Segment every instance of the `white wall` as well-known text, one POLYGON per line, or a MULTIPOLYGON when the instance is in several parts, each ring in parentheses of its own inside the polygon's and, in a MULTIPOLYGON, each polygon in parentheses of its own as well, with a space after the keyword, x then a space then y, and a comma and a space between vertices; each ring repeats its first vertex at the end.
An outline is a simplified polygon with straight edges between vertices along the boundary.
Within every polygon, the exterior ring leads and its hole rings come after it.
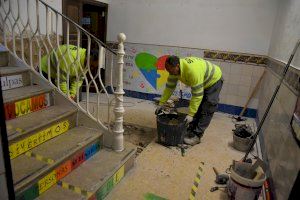
MULTIPOLYGON (((275 24, 274 27, 270 47, 269 52, 269 56, 286 63, 288 60, 296 41, 300 39, 300 0, 285 0, 280 2, 275 24)), ((293 66, 300 68, 300 47, 294 58, 293 66)))
POLYGON ((127 41, 132 43, 153 44, 212 49, 250 53, 259 54, 267 54, 270 42, 271 35, 276 15, 278 0, 185 0, 116 0, 110 2, 108 16, 108 41, 116 41, 117 33, 124 32, 127 36, 127 41))

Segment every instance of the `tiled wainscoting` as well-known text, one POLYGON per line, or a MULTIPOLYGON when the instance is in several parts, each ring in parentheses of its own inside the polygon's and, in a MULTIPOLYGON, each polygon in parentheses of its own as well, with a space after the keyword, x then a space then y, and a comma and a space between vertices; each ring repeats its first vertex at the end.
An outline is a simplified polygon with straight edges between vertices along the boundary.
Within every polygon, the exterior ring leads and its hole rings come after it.
MULTIPOLYGON (((221 61, 213 59, 206 59, 221 67, 223 73, 224 83, 220 96, 219 111, 236 115, 240 114, 242 110, 254 88, 256 84, 263 72, 265 68, 263 65, 254 65, 250 64, 221 61)), ((245 116, 255 118, 258 105, 258 91, 252 98, 245 113, 245 116)), ((143 99, 151 100, 156 97, 158 97, 161 95, 154 94, 150 94, 133 91, 125 90, 125 95, 128 96, 143 99)), ((259 91, 260 87, 256 89, 259 91)))
MULTIPOLYGON (((263 72, 267 63, 267 58, 264 56, 240 53, 223 52, 219 51, 196 49, 192 49, 180 47, 160 46, 159 47, 167 52, 186 52, 179 55, 200 56, 212 62, 221 67, 223 73, 224 83, 220 96, 219 111, 236 115, 240 114, 255 86, 263 72)), ((257 114, 258 100, 258 93, 252 97, 244 116, 255 118, 257 114)), ((152 93, 146 93, 130 90, 125 90, 125 95, 127 96, 150 100, 161 95, 152 93)), ((141 46, 143 51, 152 50, 158 47, 157 45, 134 44, 138 47, 141 46)), ((125 51, 130 52, 131 43, 127 43, 125 46, 125 51)), ((112 48, 116 48, 116 43, 108 43, 112 48)), ((129 66, 124 65, 124 71, 129 66)), ((129 81, 125 76, 123 81, 129 81)))
MULTIPOLYGON (((234 106, 241 109, 246 103, 256 84, 263 72, 265 68, 264 66, 246 64, 244 63, 236 63, 213 60, 212 62, 216 64, 221 67, 223 73, 224 83, 220 96, 220 103, 222 104, 234 106)), ((247 108, 257 109, 258 105, 258 91, 252 98, 247 108)), ((253 118, 256 115, 252 115, 253 118)), ((228 113, 237 114, 230 112, 228 113)))
MULTIPOLYGON (((287 199, 300 168, 300 150, 292 134, 290 123, 295 107, 297 99, 299 95, 299 78, 300 72, 294 68, 290 68, 287 74, 286 78, 279 91, 272 106, 269 114, 263 126, 260 139, 262 150, 264 160, 268 160, 269 169, 268 174, 270 178, 273 194, 279 199, 287 199)), ((280 76, 285 64, 277 62, 273 59, 269 59, 269 63, 266 75, 263 80, 262 89, 261 87, 258 109, 258 118, 261 119, 266 108, 279 81, 280 76)))

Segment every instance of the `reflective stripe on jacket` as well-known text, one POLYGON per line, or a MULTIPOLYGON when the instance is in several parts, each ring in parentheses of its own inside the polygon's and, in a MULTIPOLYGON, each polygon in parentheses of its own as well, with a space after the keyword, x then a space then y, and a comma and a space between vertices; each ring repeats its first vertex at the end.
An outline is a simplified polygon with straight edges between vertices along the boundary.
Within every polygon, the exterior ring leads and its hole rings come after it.
POLYGON ((191 98, 189 106, 189 115, 194 116, 197 111, 200 104, 203 98, 204 90, 208 88, 217 82, 222 77, 222 73, 220 67, 210 62, 200 58, 194 57, 187 57, 183 59, 180 59, 180 75, 176 76, 170 74, 167 80, 166 87, 160 100, 160 105, 163 105, 169 99, 176 87, 178 79, 179 80, 186 85, 191 87, 192 98, 191 98))

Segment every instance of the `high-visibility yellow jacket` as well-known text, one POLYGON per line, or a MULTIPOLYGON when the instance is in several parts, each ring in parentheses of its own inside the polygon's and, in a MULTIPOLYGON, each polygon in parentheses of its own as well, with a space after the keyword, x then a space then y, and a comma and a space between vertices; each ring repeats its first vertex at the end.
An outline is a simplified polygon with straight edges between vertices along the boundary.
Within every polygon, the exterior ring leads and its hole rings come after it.
POLYGON ((194 116, 197 111, 200 104, 203 98, 204 90, 208 88, 217 82, 222 77, 222 73, 220 67, 210 62, 200 58, 194 57, 187 57, 180 60, 180 75, 169 75, 167 80, 166 87, 160 100, 160 105, 163 105, 169 99, 176 87, 178 79, 179 80, 186 85, 191 87, 192 98, 191 98, 189 106, 189 115, 194 116))
POLYGON ((57 49, 53 50, 50 54, 43 56, 42 60, 41 61, 41 67, 43 72, 48 73, 48 56, 50 56, 50 65, 51 77, 53 78, 57 78, 57 66, 59 66, 60 72, 60 79, 62 80, 66 80, 66 77, 69 70, 70 76, 76 76, 76 73, 79 74, 81 73, 81 68, 83 69, 85 68, 84 63, 86 56, 86 49, 82 48, 78 48, 78 58, 77 55, 77 46, 71 45, 62 45, 57 49))
POLYGON ((50 72, 52 78, 57 79, 57 66, 61 70, 59 71, 60 85, 61 90, 65 93, 67 93, 67 75, 69 71, 70 79, 70 92, 71 96, 75 96, 78 88, 82 85, 82 74, 84 73, 85 69, 84 63, 86 58, 86 49, 82 48, 77 49, 77 46, 71 45, 62 45, 57 49, 53 50, 50 54, 43 56, 41 62, 41 68, 44 73, 48 74, 48 59, 50 56, 50 72), (75 80, 78 78, 78 81, 75 80))

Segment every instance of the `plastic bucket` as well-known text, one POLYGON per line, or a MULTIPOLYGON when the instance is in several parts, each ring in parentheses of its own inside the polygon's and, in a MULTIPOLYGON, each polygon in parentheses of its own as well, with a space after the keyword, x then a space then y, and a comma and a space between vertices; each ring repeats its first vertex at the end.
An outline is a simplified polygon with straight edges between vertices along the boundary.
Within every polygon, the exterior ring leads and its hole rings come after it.
POLYGON ((160 143, 169 146, 177 146, 177 145, 182 143, 183 138, 186 128, 184 122, 184 115, 178 115, 177 117, 173 117, 166 115, 161 115, 157 116, 157 127, 158 139, 158 143, 160 143))
POLYGON ((237 136, 234 134, 233 135, 233 147, 237 150, 244 152, 245 152, 249 149, 250 145, 253 140, 253 138, 252 137, 244 138, 237 136))

